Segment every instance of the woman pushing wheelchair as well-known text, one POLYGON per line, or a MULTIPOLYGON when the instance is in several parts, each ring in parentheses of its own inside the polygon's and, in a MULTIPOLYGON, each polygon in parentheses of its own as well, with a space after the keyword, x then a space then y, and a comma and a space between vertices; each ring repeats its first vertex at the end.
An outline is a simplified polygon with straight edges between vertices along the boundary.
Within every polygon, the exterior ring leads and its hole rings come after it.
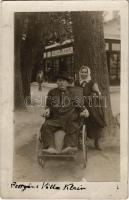
POLYGON ((87 136, 92 139, 94 139, 94 143, 95 147, 97 150, 101 150, 101 148, 99 142, 101 135, 103 129, 106 125, 104 113, 103 107, 104 107, 102 95, 97 83, 92 80, 91 76, 91 72, 89 67, 87 66, 82 66, 79 71, 79 78, 75 83, 75 85, 83 88, 83 95, 85 98, 85 105, 87 108, 89 112, 89 116, 86 123, 87 127, 87 136))
MULTIPOLYGON (((83 91, 81 95, 81 90, 79 89, 76 95, 73 91, 75 87, 69 87, 69 82, 71 79, 67 73, 63 72, 57 75, 57 88, 55 88, 49 91, 46 103, 46 107, 44 112, 43 115, 45 118, 45 122, 42 126, 40 132, 40 140, 43 145, 43 152, 54 154, 62 153, 66 153, 70 152, 77 151, 78 141, 78 135, 80 131, 80 117, 84 117, 85 118, 89 116, 89 112, 88 111, 84 105, 83 96, 83 91), (61 148, 57 148, 56 142, 55 142, 58 138, 62 144, 61 148), (56 134, 56 133, 59 133, 57 139, 56 134), (61 131, 65 134, 60 134, 62 133, 59 131, 61 131)), ((76 92, 76 87, 75 90, 76 92)))

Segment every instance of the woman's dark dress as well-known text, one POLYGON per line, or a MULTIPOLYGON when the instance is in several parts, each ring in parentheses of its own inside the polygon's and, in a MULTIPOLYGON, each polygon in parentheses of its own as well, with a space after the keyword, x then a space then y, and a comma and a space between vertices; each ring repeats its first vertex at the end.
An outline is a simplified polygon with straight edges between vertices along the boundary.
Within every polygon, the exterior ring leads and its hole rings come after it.
POLYGON ((92 106, 92 107, 90 106, 92 101, 92 105, 93 103, 92 92, 93 94, 92 88, 94 84, 95 83, 91 80, 88 82, 84 82, 81 84, 80 85, 79 81, 76 81, 75 85, 78 86, 83 87, 83 93, 85 101, 85 105, 89 112, 89 116, 86 120, 87 130, 88 137, 96 140, 100 138, 101 136, 101 135, 103 128, 105 125, 104 119, 102 115, 104 113, 100 114, 101 111, 97 108, 92 106))

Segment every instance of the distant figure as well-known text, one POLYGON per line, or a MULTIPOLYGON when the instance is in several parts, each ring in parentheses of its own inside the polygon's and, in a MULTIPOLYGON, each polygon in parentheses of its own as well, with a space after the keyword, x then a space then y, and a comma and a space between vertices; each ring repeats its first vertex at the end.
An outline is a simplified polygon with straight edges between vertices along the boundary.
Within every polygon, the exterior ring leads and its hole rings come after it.
POLYGON ((39 70, 37 74, 36 81, 38 82, 39 86, 39 91, 42 91, 42 84, 44 76, 43 71, 41 70, 39 70))

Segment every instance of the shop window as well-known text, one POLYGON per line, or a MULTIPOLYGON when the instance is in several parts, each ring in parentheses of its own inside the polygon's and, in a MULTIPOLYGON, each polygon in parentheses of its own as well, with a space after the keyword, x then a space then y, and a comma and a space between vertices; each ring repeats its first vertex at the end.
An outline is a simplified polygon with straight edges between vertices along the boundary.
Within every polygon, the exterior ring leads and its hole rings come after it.
POLYGON ((120 80, 120 54, 118 53, 112 53, 110 56, 110 83, 113 84, 118 84, 120 80))
POLYGON ((53 63, 54 71, 57 72, 59 71, 59 59, 57 58, 53 60, 53 63))
POLYGON ((109 43, 106 43, 105 46, 105 50, 109 50, 109 43))
POLYGON ((72 54, 71 59, 71 63, 74 64, 74 56, 72 54))
POLYGON ((120 43, 112 43, 112 51, 120 51, 120 43))

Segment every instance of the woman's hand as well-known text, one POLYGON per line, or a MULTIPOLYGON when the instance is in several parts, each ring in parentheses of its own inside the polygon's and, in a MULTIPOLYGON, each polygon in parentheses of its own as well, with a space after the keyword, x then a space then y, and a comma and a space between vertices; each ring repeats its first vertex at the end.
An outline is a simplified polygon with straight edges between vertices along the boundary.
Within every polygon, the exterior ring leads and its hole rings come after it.
POLYGON ((92 91, 91 96, 96 97, 100 97, 101 95, 101 93, 99 92, 93 92, 92 91))
POLYGON ((100 91, 97 83, 94 83, 93 88, 92 86, 92 91, 96 93, 100 96, 101 96, 101 92, 100 91))
POLYGON ((50 115, 50 109, 48 108, 46 109, 45 109, 42 116, 45 117, 49 117, 50 115))
POLYGON ((89 117, 89 111, 86 109, 84 110, 80 113, 80 117, 85 117, 85 118, 89 117))

